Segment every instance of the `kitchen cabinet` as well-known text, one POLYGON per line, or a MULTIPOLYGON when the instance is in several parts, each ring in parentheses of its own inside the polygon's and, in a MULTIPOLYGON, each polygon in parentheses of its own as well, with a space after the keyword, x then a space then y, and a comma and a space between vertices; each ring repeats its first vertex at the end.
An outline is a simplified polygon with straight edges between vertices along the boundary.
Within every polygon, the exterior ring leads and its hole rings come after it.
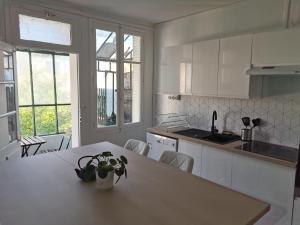
POLYGON ((300 28, 292 28, 288 29, 270 32, 259 33, 254 35, 253 40, 253 49, 252 64, 256 66, 267 66, 290 65, 300 65, 300 44, 299 46, 300 28))
POLYGON ((293 221, 293 225, 299 225, 300 223, 300 198, 298 197, 296 197, 294 201, 294 206, 293 221))
POLYGON ((275 164, 239 155, 233 155, 232 166, 232 187, 233 189, 270 203, 272 205, 271 210, 264 218, 256 224, 262 225, 266 224, 287 225, 291 224, 293 207, 293 199, 295 175, 295 169, 288 167, 275 164), (274 221, 271 224, 270 221, 274 221))
POLYGON ((191 94, 191 87, 192 65, 192 45, 182 45, 176 46, 166 47, 162 49, 160 62, 159 81, 159 85, 158 83, 159 88, 158 92, 164 94, 179 94, 186 95, 191 94))
POLYGON ((193 44, 193 56, 192 87, 192 94, 202 96, 217 96, 218 92, 218 71, 219 49, 219 39, 215 40, 203 41, 193 44))
POLYGON ((218 97, 226 97, 247 98, 261 95, 262 85, 262 78, 258 77, 253 77, 246 75, 246 71, 250 68, 251 58, 252 35, 241 35, 243 36, 238 36, 221 39, 220 44, 219 64, 218 85, 218 97))
POLYGON ((188 155, 194 158, 194 164, 192 173, 195 175, 200 177, 201 175, 201 168, 202 164, 201 160, 202 150, 202 145, 196 144, 189 142, 181 140, 179 142, 178 148, 178 152, 180 152, 188 155))
POLYGON ((179 144, 178 151, 194 157, 194 163, 193 174, 237 191, 267 202, 271 204, 271 210, 261 219, 254 225, 291 225, 293 208, 295 176, 295 168, 280 165, 268 162, 215 148, 202 144, 194 143, 179 139, 179 144))
POLYGON ((231 186, 231 174, 232 158, 232 154, 230 153, 204 145, 202 147, 202 162, 201 160, 202 168, 201 177, 224 186, 229 187, 231 186))

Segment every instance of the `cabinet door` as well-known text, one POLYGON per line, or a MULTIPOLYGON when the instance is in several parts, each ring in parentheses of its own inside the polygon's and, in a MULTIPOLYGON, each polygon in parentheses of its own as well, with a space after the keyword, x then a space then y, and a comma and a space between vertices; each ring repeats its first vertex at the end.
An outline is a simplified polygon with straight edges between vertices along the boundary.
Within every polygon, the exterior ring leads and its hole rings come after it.
POLYGON ((241 36, 233 37, 221 39, 220 44, 219 64, 218 87, 218 96, 222 97, 226 97, 249 98, 250 78, 245 72, 250 68, 251 57, 251 53, 252 35, 245 35, 241 36))
POLYGON ((193 44, 193 62, 192 85, 192 94, 202 96, 217 96, 218 78, 218 71, 219 49, 219 40, 211 40, 209 41, 204 41, 197 43, 193 44))
POLYGON ((231 173, 232 159, 232 155, 231 153, 216 149, 206 146, 203 145, 202 152, 202 170, 201 177, 202 177, 211 181, 227 187, 231 187, 231 173))
POLYGON ((181 140, 179 140, 178 152, 180 152, 188 155, 192 157, 193 157, 194 161, 193 169, 192 173, 197 176, 201 176, 201 170, 202 164, 201 160, 202 150, 202 145, 189 142, 181 140))
POLYGON ((279 31, 260 33, 254 35, 253 42, 253 50, 252 63, 256 66, 263 66, 286 65, 300 65, 300 47, 299 43, 300 35, 300 28, 294 28, 292 29, 287 29, 279 31))
POLYGON ((190 94, 191 90, 191 85, 192 63, 192 45, 184 45, 180 46, 165 47, 162 50, 160 65, 159 84, 159 89, 161 93, 168 94, 190 94))
POLYGON ((287 225, 291 224, 292 217, 295 174, 295 169, 255 159, 237 155, 233 155, 232 172, 232 188, 236 190, 272 204, 272 210, 256 224, 266 224, 265 221, 273 221, 277 223, 271 223, 271 224, 282 225, 287 225))
POLYGON ((293 225, 299 225, 300 223, 300 198, 295 198, 294 205, 293 221, 293 225))

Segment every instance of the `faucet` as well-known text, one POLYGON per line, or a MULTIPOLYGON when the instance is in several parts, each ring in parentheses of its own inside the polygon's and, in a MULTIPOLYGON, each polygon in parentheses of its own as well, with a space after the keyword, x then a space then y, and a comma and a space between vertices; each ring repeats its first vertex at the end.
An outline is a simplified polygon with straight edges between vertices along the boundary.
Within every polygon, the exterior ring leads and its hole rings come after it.
POLYGON ((214 109, 212 116, 212 120, 211 133, 213 134, 218 133, 218 131, 215 125, 215 120, 217 120, 217 113, 214 109))

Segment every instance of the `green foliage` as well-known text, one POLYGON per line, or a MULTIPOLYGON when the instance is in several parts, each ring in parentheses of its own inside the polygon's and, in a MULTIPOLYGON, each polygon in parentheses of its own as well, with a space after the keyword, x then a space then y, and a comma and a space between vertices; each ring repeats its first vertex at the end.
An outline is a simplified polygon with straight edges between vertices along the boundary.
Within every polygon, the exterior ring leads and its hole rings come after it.
POLYGON ((32 113, 32 109, 29 107, 20 107, 19 109, 20 127, 20 131, 22 136, 28 136, 33 135, 33 126, 32 113))
MULTIPOLYGON (((40 106, 35 108, 35 116, 36 114, 35 121, 36 125, 37 135, 42 135, 55 134, 57 131, 55 107, 53 106, 40 106)), ((20 107, 19 113, 20 121, 20 128, 22 136, 28 136, 33 135, 33 113, 31 107, 20 107)), ((71 113, 70 106, 58 106, 57 111, 59 130, 60 133, 71 133, 71 113)))
POLYGON ((75 169, 76 172, 79 178, 80 178, 84 181, 88 182, 94 180, 90 180, 86 179, 85 175, 89 176, 91 171, 87 172, 86 169, 89 165, 94 164, 97 162, 95 169, 99 177, 103 179, 106 178, 109 172, 114 171, 118 178, 116 182, 117 183, 124 174, 126 179, 127 177, 127 171, 126 166, 128 162, 127 158, 125 156, 121 156, 118 158, 110 158, 114 155, 110 152, 109 151, 93 156, 86 156, 82 157, 78 160, 78 164, 80 169, 75 169), (81 168, 80 161, 85 158, 91 158, 85 167, 81 168))

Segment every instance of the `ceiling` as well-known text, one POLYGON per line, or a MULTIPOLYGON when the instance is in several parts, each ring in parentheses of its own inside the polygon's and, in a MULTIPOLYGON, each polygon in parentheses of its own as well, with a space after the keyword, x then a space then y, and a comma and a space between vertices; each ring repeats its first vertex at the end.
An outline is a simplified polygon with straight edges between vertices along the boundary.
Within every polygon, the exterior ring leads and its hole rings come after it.
POLYGON ((149 23, 153 24, 162 22, 174 19, 196 13, 205 11, 237 2, 242 0, 54 0, 66 3, 73 3, 84 8, 89 9, 96 10, 100 12, 114 16, 118 16, 125 17, 131 19, 138 20, 135 22, 149 23))

